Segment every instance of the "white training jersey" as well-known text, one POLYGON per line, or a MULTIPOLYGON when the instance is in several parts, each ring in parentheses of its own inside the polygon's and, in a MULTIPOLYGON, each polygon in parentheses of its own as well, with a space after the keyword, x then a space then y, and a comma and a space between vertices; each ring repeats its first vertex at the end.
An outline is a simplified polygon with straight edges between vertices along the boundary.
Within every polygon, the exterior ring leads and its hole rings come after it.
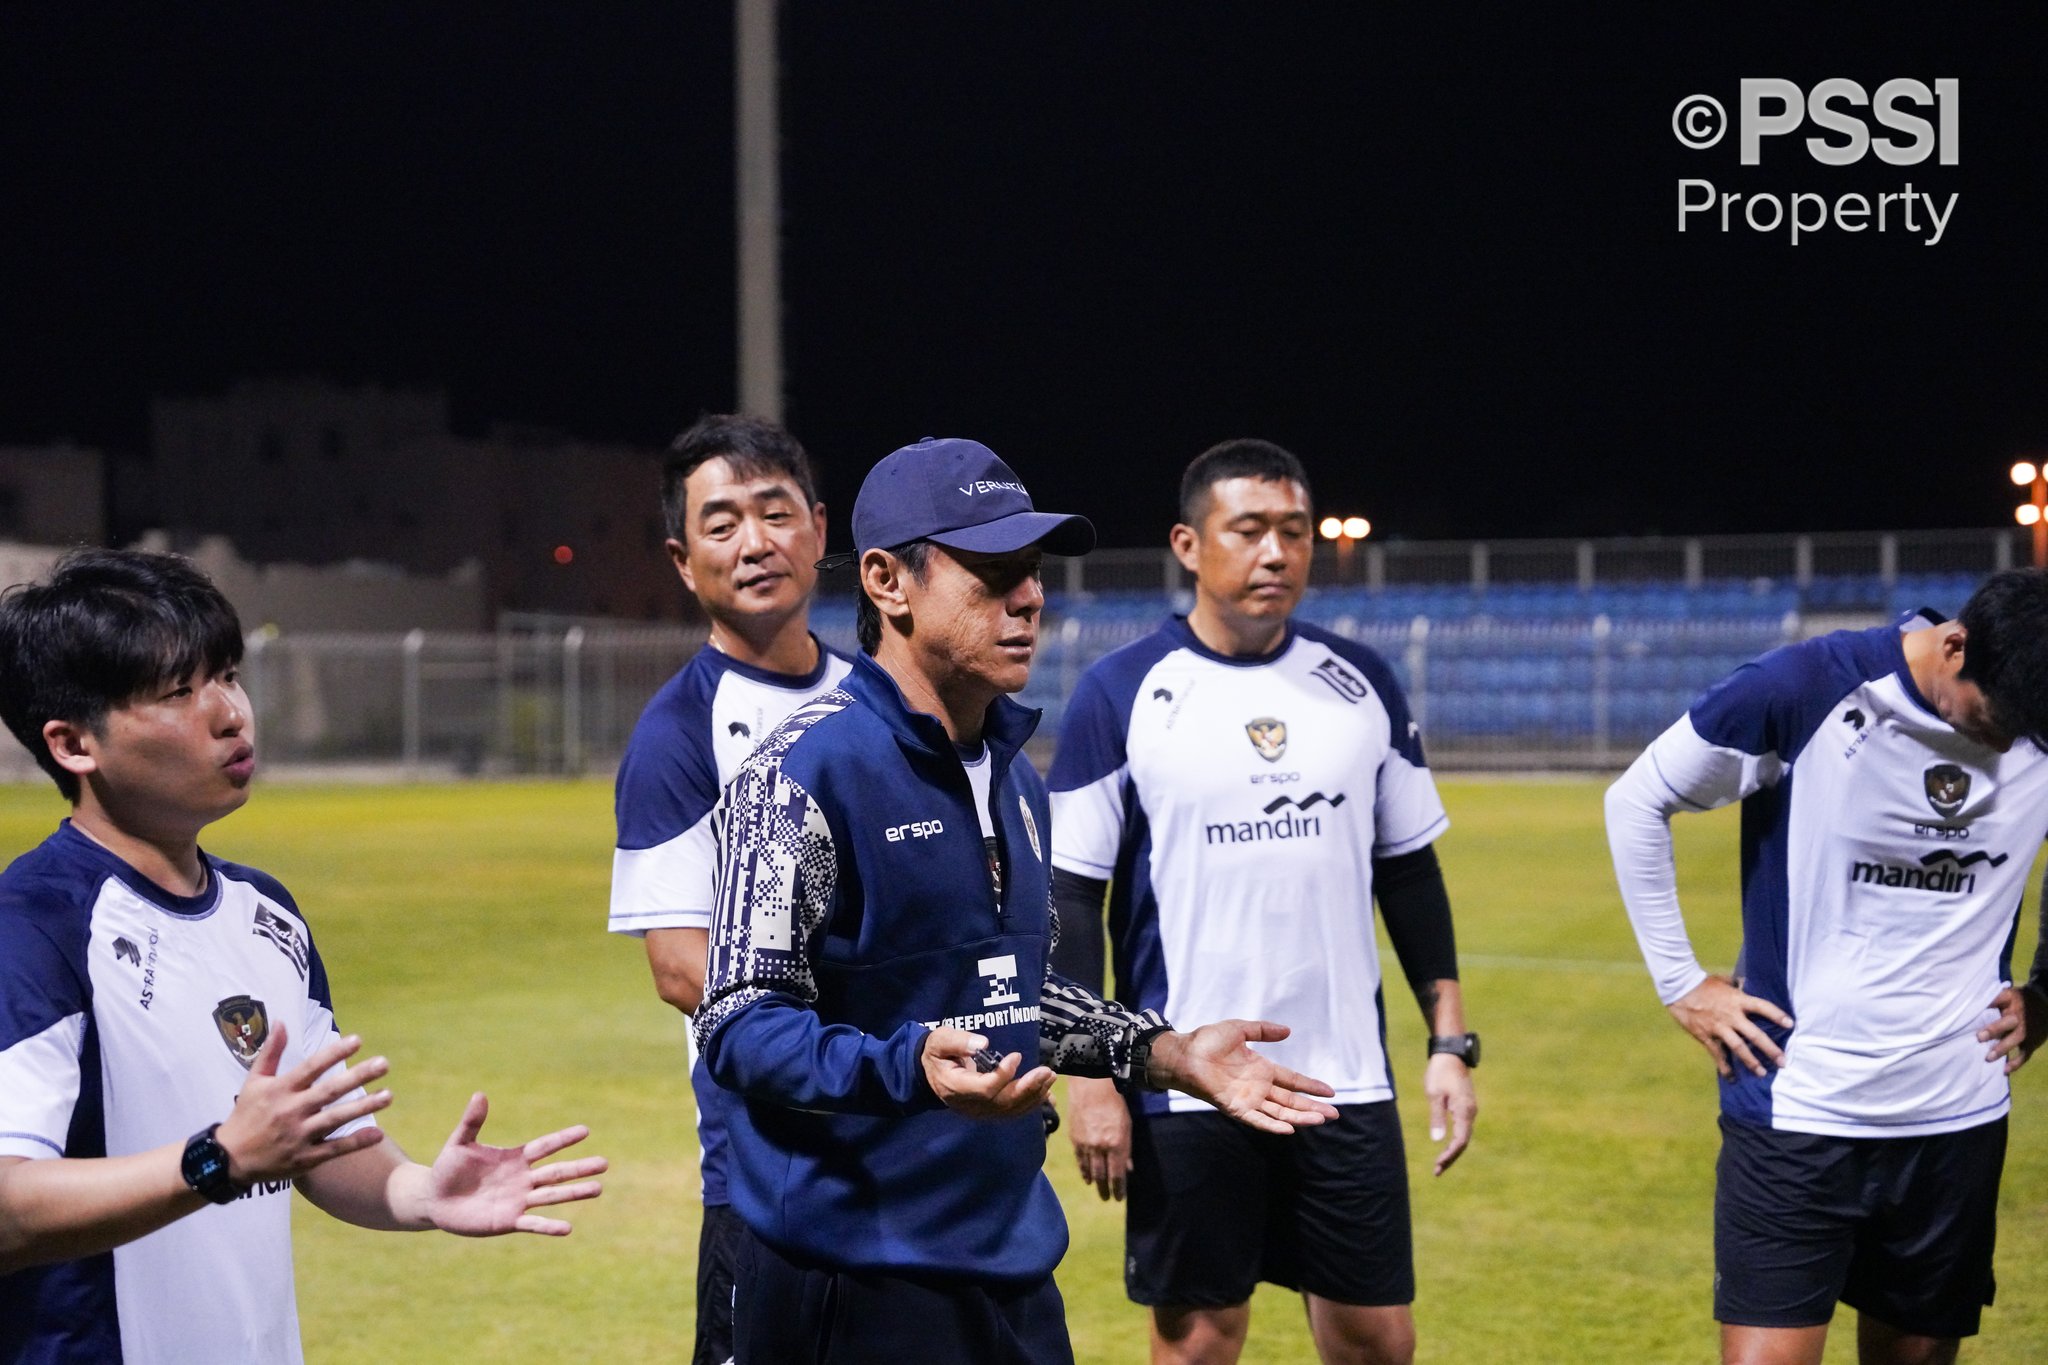
MULTIPOLYGON (((817 664, 809 674, 794 677, 751 667, 708 645, 699 650, 653 697, 634 729, 618 774, 615 795, 617 829, 608 930, 640 938, 650 929, 711 927, 716 850, 710 816, 725 785, 758 744, 798 706, 836 687, 852 665, 819 643, 817 664)), ((697 1111, 703 1202, 726 1204, 724 1108, 733 1100, 713 1086, 700 1063, 693 1029, 684 1031, 697 1111)))
MULTIPOLYGON (((260 872, 208 857, 209 885, 198 897, 177 897, 150 882, 68 823, 0 875, 0 1155, 30 1159, 116 1157, 177 1143, 228 1116, 269 1029, 281 1024, 289 1035, 280 1070, 296 1065, 337 1036, 326 977, 306 923, 284 888, 260 872)), ((259 1185, 234 1203, 207 1207, 106 1254, 0 1276, 0 1359, 138 1365, 274 1365, 301 1360, 290 1242, 290 1181, 259 1185)), ((337 1130, 337 1135, 371 1124, 366 1117, 337 1130)))
MULTIPOLYGON (((1260 1050, 1335 1087, 1339 1104, 1390 1099, 1393 1093, 1385 1051, 1381 973, 1373 926, 1372 860, 1415 851, 1434 841, 1449 825, 1403 696, 1388 666, 1366 646, 1297 622, 1277 653, 1252 660, 1221 656, 1203 646, 1182 618, 1171 618, 1159 631, 1102 659, 1084 674, 1069 705, 1051 775, 1053 864, 1072 873, 1112 881, 1110 922, 1119 998, 1129 1006, 1157 1010, 1184 1029, 1228 1017, 1284 1021, 1293 1034, 1260 1050)), ((1143 1097, 1154 1112, 1206 1109, 1204 1102, 1176 1093, 1143 1097)))
POLYGON ((1783 1049, 1786 1063, 1760 1078, 1742 1069, 1721 1087, 1722 1109, 1732 1119, 1783 1130, 1853 1137, 1920 1135, 1977 1127, 2007 1112, 2010 1092, 2001 1060, 1989 1060, 1976 1032, 1996 1017, 1989 1002, 2008 981, 2011 937, 2036 850, 2048 834, 2048 755, 2024 739, 2003 755, 1960 735, 1936 714, 1912 681, 1897 628, 1837 632, 1769 653, 1711 689, 1645 752, 1609 798, 1610 830, 1625 897, 1666 1003, 1704 978, 1678 920, 1667 837, 1654 849, 1665 812, 1742 803, 1743 948, 1738 973, 1746 991, 1776 1003, 1795 1019, 1790 1032, 1757 1020, 1783 1049))

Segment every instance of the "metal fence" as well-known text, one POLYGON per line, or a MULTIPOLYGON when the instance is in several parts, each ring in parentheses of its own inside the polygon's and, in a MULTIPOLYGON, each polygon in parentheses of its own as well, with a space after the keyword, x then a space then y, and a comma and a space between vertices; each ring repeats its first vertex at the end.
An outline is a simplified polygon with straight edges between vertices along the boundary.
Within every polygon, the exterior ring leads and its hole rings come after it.
MULTIPOLYGON (((1302 615, 1378 650, 1403 683, 1437 766, 1607 768, 1625 763, 1705 687, 1757 653, 1815 630, 1874 620, 1929 585, 1936 604, 1953 609, 1974 579, 2019 557, 2018 535, 1985 531, 1599 542, 1419 543, 1328 548, 1302 615)), ((252 634, 244 670, 266 765, 317 769, 367 765, 381 773, 429 776, 603 773, 614 767, 646 701, 705 639, 704 630, 508 616, 497 633, 252 634)), ((1155 551, 1105 551, 1049 570, 1050 608, 1031 684, 1021 699, 1045 710, 1037 756, 1043 760, 1080 673, 1105 653, 1154 629, 1169 606, 1186 609, 1189 585, 1170 557, 1155 551)), ((814 607, 813 628, 834 648, 853 649, 851 602, 828 595, 814 607)), ((34 775, 18 749, 0 760, 0 775, 34 775)))
MULTIPOLYGON (((704 632, 670 629, 601 630, 578 626, 557 632, 252 635, 243 671, 265 766, 316 770, 371 769, 386 777, 574 775, 608 772, 616 765, 640 711, 658 688, 704 640, 704 632)), ((1603 616, 1581 621, 1346 621, 1341 630, 1383 654, 1404 685, 1438 767, 1602 767, 1623 764, 1713 679, 1798 632, 1799 621, 1615 621, 1603 616)), ((1035 756, 1044 761, 1075 682, 1094 659, 1154 628, 1163 609, 1142 619, 1095 621, 1074 613, 1049 623, 1031 684, 1020 700, 1046 711, 1035 756)), ((828 642, 850 649, 849 630, 827 619, 818 622, 828 642)), ((6 759, 12 777, 34 776, 18 749, 6 759)))

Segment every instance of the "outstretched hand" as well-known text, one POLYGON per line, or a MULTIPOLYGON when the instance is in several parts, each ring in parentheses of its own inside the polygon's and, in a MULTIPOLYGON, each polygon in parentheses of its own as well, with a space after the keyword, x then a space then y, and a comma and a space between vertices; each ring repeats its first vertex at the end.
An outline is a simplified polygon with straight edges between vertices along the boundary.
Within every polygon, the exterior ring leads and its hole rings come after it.
POLYGON ((1263 1131, 1284 1134, 1337 1117, 1337 1109, 1324 1101, 1336 1093, 1328 1084, 1289 1069, 1251 1050, 1248 1043, 1282 1041, 1291 1030, 1277 1023, 1231 1019, 1202 1026, 1190 1033, 1165 1032, 1153 1039, 1148 1078, 1155 1085, 1177 1089, 1204 1100, 1240 1122, 1263 1131))
POLYGON ((1793 1028, 1793 1018, 1772 1002, 1747 994, 1728 977, 1710 976, 1668 1007, 1675 1020, 1707 1049, 1723 1079, 1733 1078, 1731 1060, 1760 1077, 1769 1073, 1759 1054, 1775 1066, 1784 1066, 1784 1054, 1756 1024, 1751 1016, 1760 1016, 1784 1028, 1793 1028))
POLYGON ((473 1095, 453 1133, 429 1170, 424 1193, 426 1215, 436 1228, 459 1235, 483 1237, 519 1231, 561 1237, 572 1231, 570 1223, 534 1214, 532 1209, 599 1197, 602 1183, 592 1178, 609 1167, 602 1155, 548 1165, 536 1164, 589 1136, 587 1126, 577 1125, 534 1139, 518 1147, 492 1147, 477 1140, 487 1115, 487 1097, 480 1091, 473 1095))

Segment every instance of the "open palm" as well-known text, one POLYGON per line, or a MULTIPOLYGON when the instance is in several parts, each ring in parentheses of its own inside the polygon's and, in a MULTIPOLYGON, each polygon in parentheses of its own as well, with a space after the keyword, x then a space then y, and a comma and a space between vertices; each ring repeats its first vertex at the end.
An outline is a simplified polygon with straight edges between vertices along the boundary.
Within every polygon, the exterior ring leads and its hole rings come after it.
POLYGON ((487 1115, 487 1097, 481 1091, 473 1095, 458 1125, 429 1170, 428 1209, 435 1227, 464 1236, 494 1236, 516 1231, 559 1236, 570 1233, 570 1223, 533 1214, 534 1208, 595 1198, 602 1186, 594 1177, 608 1167, 604 1157, 592 1157, 544 1166, 536 1164, 589 1136, 587 1127, 577 1125, 537 1138, 517 1147, 493 1147, 477 1141, 487 1115))

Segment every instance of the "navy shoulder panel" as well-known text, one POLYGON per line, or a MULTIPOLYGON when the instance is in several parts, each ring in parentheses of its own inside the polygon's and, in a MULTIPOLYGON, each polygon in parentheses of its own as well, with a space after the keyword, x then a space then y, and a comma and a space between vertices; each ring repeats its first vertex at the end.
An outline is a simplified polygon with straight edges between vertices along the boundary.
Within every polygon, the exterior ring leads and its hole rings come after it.
POLYGON ((0 1050, 41 1032, 72 1014, 88 1011, 92 1000, 87 955, 93 908, 109 874, 106 869, 66 848, 61 832, 16 860, 0 876, 0 1050))
POLYGON ((1126 761, 1125 744, 1131 714, 1143 679, 1159 661, 1181 646, 1170 632, 1162 628, 1102 657, 1083 673, 1068 703, 1048 781, 1052 790, 1065 792, 1082 788, 1117 770, 1126 761))
POLYGON ((1696 732, 1711 744, 1753 755, 1773 753, 1789 764, 1840 700, 1865 682, 1886 676, 1904 666, 1897 629, 1886 626, 1867 630, 1838 632, 1778 648, 1739 668, 1700 697, 1688 711, 1696 732))
POLYGON ((720 789, 710 733, 713 700, 723 671, 723 656, 706 646, 652 697, 630 736, 614 787, 618 848, 643 849, 661 845, 692 827, 716 804, 720 789))

